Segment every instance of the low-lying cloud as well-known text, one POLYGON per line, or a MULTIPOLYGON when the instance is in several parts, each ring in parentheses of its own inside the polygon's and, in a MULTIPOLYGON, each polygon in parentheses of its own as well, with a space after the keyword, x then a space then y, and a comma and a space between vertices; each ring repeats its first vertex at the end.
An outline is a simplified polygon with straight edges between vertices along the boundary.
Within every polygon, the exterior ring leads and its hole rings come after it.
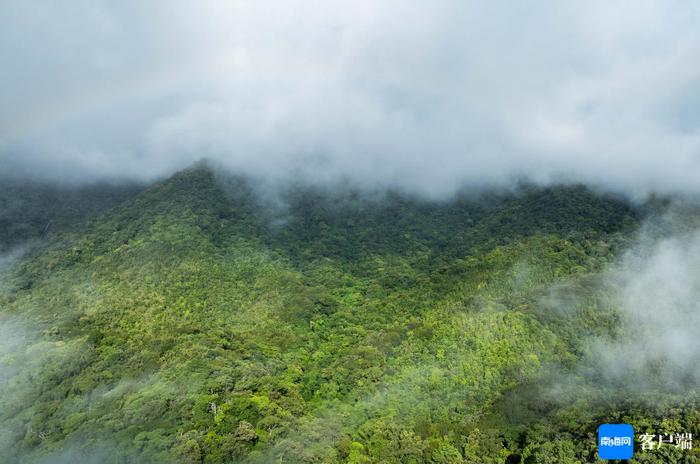
POLYGON ((700 229, 681 231, 662 238, 655 237, 648 232, 643 234, 640 246, 628 252, 618 267, 618 276, 614 283, 623 317, 623 335, 618 340, 598 344, 592 356, 599 370, 615 382, 635 388, 659 387, 679 392, 700 387, 700 376, 696 368, 696 361, 700 355, 700 229))
POLYGON ((549 2, 438 1, 434 2, 309 1, 205 2, 72 1, 62 2, 7 0, 0 3, 0 170, 66 178, 127 177, 148 178, 167 174, 200 158, 213 159, 236 171, 271 178, 299 177, 316 182, 336 182, 340 177, 371 186, 395 186, 435 195, 449 193, 463 184, 504 184, 525 176, 539 182, 575 180, 633 192, 700 190, 700 28, 700 6, 691 1, 549 2))
POLYGON ((635 241, 616 263, 579 287, 567 284, 554 287, 542 301, 544 307, 561 315, 596 325, 596 332, 585 335, 585 322, 577 321, 576 344, 583 356, 572 368, 554 368, 543 378, 543 397, 564 404, 575 404, 577 398, 591 395, 607 405, 629 401, 645 404, 655 402, 660 398, 696 398, 700 390, 700 376, 695 363, 700 355, 700 229, 696 220, 683 215, 685 207, 672 206, 666 214, 649 218, 635 241))

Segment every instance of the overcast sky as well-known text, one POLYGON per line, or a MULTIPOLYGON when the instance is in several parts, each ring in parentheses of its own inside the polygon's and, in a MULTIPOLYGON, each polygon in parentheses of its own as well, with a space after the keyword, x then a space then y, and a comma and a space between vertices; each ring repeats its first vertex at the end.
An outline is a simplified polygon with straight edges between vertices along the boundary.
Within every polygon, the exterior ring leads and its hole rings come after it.
POLYGON ((299 176, 332 182, 343 176, 367 184, 398 185, 431 194, 448 193, 462 184, 506 184, 524 176, 537 181, 561 180, 582 181, 630 191, 700 191, 700 3, 693 1, 446 1, 351 0, 207 1, 0 0, 0 171, 37 173, 43 176, 88 179, 119 176, 146 178, 168 174, 201 158, 217 159, 233 169, 271 177, 299 176))

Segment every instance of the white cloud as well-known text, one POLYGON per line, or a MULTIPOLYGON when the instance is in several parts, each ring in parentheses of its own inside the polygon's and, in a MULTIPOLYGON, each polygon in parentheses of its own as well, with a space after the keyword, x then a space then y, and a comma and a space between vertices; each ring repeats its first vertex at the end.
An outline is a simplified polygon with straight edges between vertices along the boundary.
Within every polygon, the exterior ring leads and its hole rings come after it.
POLYGON ((697 191, 700 187, 700 34, 700 7, 691 1, 495 2, 491 1, 381 2, 361 1, 225 2, 112 2, 77 0, 63 3, 0 1, 0 98, 0 161, 7 170, 31 169, 48 175, 149 177, 164 174, 207 156, 235 169, 279 178, 294 173, 323 181, 345 176, 364 183, 397 185, 433 194, 448 193, 462 183, 503 183, 523 174, 540 181, 564 178, 633 191, 697 191))
MULTIPOLYGON (((631 387, 647 386, 654 383, 681 391, 690 386, 696 387, 700 381, 694 362, 700 354, 700 279, 698 273, 700 262, 700 229, 684 230, 680 229, 673 234, 660 238, 648 232, 643 233, 639 246, 628 251, 617 268, 617 278, 612 280, 619 300, 626 329, 625 336, 615 341, 601 342, 594 351, 594 356, 599 368, 615 379, 629 383, 631 387)), ((679 219, 671 219, 677 223, 679 219)))

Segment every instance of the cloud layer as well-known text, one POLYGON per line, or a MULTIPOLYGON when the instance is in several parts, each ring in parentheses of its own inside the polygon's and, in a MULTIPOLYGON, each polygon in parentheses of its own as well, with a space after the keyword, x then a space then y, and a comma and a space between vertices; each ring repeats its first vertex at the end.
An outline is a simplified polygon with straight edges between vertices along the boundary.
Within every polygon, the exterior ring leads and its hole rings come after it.
POLYGON ((364 184, 398 186, 436 195, 450 192, 462 184, 504 184, 523 176, 539 181, 561 180, 582 181, 628 191, 700 191, 700 6, 690 1, 495 2, 491 1, 378 2, 368 1, 221 2, 212 0, 159 2, 74 0, 67 2, 1 0, 0 5, 0 171, 36 173, 43 176, 85 178, 124 176, 145 178, 167 174, 205 156, 240 171, 273 178, 296 176, 323 182, 345 177, 364 184))

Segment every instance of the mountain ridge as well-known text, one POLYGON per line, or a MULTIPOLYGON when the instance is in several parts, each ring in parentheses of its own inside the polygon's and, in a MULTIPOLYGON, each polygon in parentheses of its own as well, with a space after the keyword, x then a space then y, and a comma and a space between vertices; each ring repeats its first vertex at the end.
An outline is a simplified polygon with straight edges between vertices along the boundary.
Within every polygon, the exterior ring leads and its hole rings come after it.
MULTIPOLYGON (((324 197, 317 191, 296 191, 281 210, 269 212, 257 199, 254 186, 239 177, 227 180, 206 166, 197 166, 156 184, 71 231, 53 234, 18 266, 12 290, 0 297, 3 317, 32 321, 21 355, 0 358, 3 365, 29 364, 4 385, 0 447, 22 462, 106 454, 112 462, 266 462, 284 457, 291 462, 460 462, 466 459, 497 462, 497 456, 526 460, 537 453, 530 445, 550 435, 528 435, 511 422, 505 434, 482 420, 508 421, 493 406, 511 390, 537 382, 551 365, 571 366, 581 357, 586 343, 568 339, 583 327, 593 336, 605 336, 615 330, 615 308, 595 307, 597 287, 589 278, 611 262, 637 227, 638 212, 618 199, 598 196, 580 187, 530 188, 489 202, 487 207, 472 197, 440 203, 393 196, 382 202, 366 201, 351 192, 324 197), (581 302, 579 308, 558 317, 540 303, 554 283, 578 285, 581 302), (595 328, 585 323, 592 310, 600 320, 595 328), (470 447, 470 440, 481 444, 482 452, 470 447), (46 354, 29 363, 38 349, 46 354)), ((569 440, 560 444, 580 456, 592 456, 589 445, 569 440)), ((546 433, 557 434, 571 426, 554 421, 546 433)))

